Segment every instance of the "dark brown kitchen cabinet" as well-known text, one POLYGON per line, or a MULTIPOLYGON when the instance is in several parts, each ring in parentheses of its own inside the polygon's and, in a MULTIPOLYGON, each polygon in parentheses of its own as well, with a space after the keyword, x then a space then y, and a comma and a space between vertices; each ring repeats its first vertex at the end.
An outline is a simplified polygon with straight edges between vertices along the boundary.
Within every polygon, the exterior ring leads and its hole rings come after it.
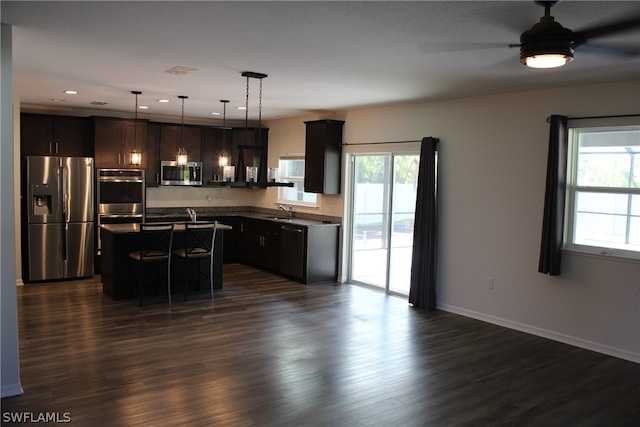
POLYGON ((280 245, 279 241, 280 233, 280 224, 275 222, 257 219, 248 219, 246 222, 246 250, 247 262, 251 265, 273 271, 278 272, 280 265, 280 245))
POLYGON ((247 229, 246 224, 247 219, 241 216, 222 216, 216 218, 220 223, 231 226, 231 230, 225 230, 224 251, 224 263, 229 263, 244 262, 247 251, 246 244, 246 234, 247 229))
POLYGON ((280 263, 279 272, 303 283, 308 284, 327 282, 332 282, 337 280, 339 224, 325 225, 314 225, 304 226, 286 223, 280 226, 280 263))
MULTIPOLYGON (((222 171, 218 164, 218 159, 219 155, 224 149, 229 157, 231 154, 231 147, 232 143, 231 136, 231 129, 216 128, 210 127, 206 127, 202 129, 202 155, 203 169, 202 173, 203 181, 203 185, 213 180, 221 181, 222 177, 222 171)), ((233 165, 230 161, 228 165, 233 165)))
POLYGON ((178 147, 182 146, 186 149, 188 162, 197 162, 202 161, 201 153, 202 135, 202 129, 200 126, 186 125, 182 128, 180 124, 168 124, 162 123, 160 126, 160 161, 171 161, 176 160, 176 156, 178 147))
POLYGON ((22 113, 20 120, 21 144, 21 156, 38 155, 44 156, 51 155, 78 156, 93 156, 92 131, 92 124, 90 118, 44 115, 22 113))
POLYGON ((306 284, 310 284, 337 281, 339 237, 340 224, 302 225, 287 221, 276 221, 251 218, 245 218, 246 227, 245 238, 246 244, 243 261, 253 266, 282 274, 306 284))
POLYGON ((150 187, 158 186, 160 181, 159 146, 160 148, 160 124, 156 123, 148 123, 147 128, 146 153, 143 154, 143 160, 146 156, 146 166, 145 170, 146 186, 150 187))
POLYGON ((94 144, 96 169, 111 168, 139 168, 146 169, 149 159, 147 147, 147 121, 138 120, 135 124, 135 120, 118 118, 104 117, 94 117, 94 144), (131 165, 131 152, 135 147, 137 151, 142 152, 142 161, 141 165, 131 165))
POLYGON ((232 137, 231 154, 232 156, 230 165, 236 166, 236 181, 246 181, 246 166, 254 166, 258 168, 258 182, 266 183, 267 179, 268 138, 268 128, 234 128, 231 133, 232 137))
POLYGON ((341 184, 341 165, 344 121, 334 120, 305 121, 306 129, 304 191, 312 193, 335 194, 340 194, 341 184))

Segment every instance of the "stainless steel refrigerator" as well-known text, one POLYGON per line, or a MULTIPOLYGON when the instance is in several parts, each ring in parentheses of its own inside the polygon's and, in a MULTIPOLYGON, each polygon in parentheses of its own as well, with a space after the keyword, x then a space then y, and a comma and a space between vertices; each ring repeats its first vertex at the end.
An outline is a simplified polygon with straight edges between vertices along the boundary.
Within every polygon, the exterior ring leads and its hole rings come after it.
POLYGON ((94 268, 94 158, 71 157, 27 156, 26 160, 27 176, 27 191, 26 208, 28 212, 28 280, 33 281, 86 277, 92 276, 94 268))

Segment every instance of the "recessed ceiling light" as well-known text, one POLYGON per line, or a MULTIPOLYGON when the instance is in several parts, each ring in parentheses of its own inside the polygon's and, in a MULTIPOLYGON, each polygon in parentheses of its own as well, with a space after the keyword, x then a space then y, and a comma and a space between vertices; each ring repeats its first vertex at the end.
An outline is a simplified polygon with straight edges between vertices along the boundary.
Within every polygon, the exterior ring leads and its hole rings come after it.
POLYGON ((93 101, 89 104, 94 105, 101 106, 109 104, 107 103, 109 102, 101 101, 93 101))
POLYGON ((237 107, 238 110, 246 110, 246 107, 242 106, 237 107))
POLYGON ((79 93, 78 91, 72 90, 65 90, 64 93, 70 95, 75 95, 79 93))
POLYGON ((51 101, 56 102, 65 102, 65 100, 63 99, 59 99, 54 98, 50 99, 51 101))
POLYGON ((169 99, 158 99, 157 102, 160 103, 168 103, 170 102, 169 99))
POLYGON ((148 109, 149 109, 149 107, 144 105, 141 105, 137 108, 145 110, 148 109))
POLYGON ((211 115, 214 115, 218 116, 221 114, 218 112, 211 112, 211 115))

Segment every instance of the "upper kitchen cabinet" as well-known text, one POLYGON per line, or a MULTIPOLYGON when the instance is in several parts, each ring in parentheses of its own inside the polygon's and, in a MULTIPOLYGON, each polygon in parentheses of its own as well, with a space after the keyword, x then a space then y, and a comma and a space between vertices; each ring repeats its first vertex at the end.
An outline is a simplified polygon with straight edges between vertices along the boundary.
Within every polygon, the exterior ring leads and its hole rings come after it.
POLYGON ((232 142, 231 165, 236 166, 236 181, 246 181, 246 167, 251 166, 257 167, 258 178, 257 182, 263 183, 267 182, 268 135, 269 128, 234 128, 232 131, 232 142))
POLYGON ((21 155, 39 155, 43 156, 52 155, 77 156, 93 156, 92 143, 91 120, 87 118, 77 117, 42 115, 23 113, 20 120, 21 144, 21 155))
MULTIPOLYGON (((222 129, 224 128, 204 127, 202 130, 202 150, 201 150, 203 166, 202 174, 204 186, 211 180, 222 180, 222 172, 218 166, 218 159, 219 155, 223 150, 226 151, 228 156, 231 156, 232 149, 231 130, 230 128, 222 129)), ((229 165, 233 165, 231 159, 229 159, 229 165)))
POLYGON ((305 167, 304 191, 312 193, 335 194, 340 194, 341 182, 341 165, 344 121, 332 120, 306 121, 305 167))
POLYGON ((96 169, 117 168, 145 168, 148 161, 147 151, 146 147, 147 143, 147 121, 138 120, 137 125, 134 120, 117 118, 103 117, 94 117, 94 144, 96 169), (142 165, 132 165, 130 154, 134 147, 142 153, 142 165))
POLYGON ((161 124, 150 122, 147 127, 147 132, 146 153, 143 153, 143 161, 146 161, 145 178, 146 186, 158 186, 160 182, 160 169, 159 160, 160 138, 160 134, 161 124))
POLYGON ((169 161, 176 160, 177 149, 182 146, 186 149, 188 162, 198 162, 202 161, 201 153, 202 135, 202 129, 200 126, 186 125, 181 129, 181 124, 174 124, 160 123, 160 161, 169 161))

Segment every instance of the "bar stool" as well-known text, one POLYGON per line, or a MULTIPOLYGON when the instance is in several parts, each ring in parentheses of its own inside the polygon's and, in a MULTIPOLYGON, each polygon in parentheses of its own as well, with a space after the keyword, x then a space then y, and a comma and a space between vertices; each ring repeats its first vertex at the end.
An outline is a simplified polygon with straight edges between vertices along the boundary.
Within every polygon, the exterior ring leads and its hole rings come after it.
POLYGON ((138 241, 138 250, 133 252, 129 253, 129 257, 134 263, 138 265, 140 275, 139 278, 139 305, 143 306, 144 285, 145 279, 144 268, 145 264, 167 262, 166 275, 168 302, 171 304, 171 259, 173 240, 174 223, 142 223, 140 226, 140 235, 138 241))
POLYGON ((198 265, 198 275, 197 279, 199 284, 201 275, 208 277, 210 288, 210 298, 214 299, 213 282, 213 258, 215 241, 217 225, 217 221, 202 221, 198 222, 185 222, 185 234, 184 247, 173 251, 174 259, 181 260, 184 266, 184 282, 183 286, 184 292, 184 300, 187 301, 187 297, 189 280, 189 265, 190 261, 197 261, 198 265), (208 260, 209 264, 206 274, 201 271, 201 261, 208 260))

